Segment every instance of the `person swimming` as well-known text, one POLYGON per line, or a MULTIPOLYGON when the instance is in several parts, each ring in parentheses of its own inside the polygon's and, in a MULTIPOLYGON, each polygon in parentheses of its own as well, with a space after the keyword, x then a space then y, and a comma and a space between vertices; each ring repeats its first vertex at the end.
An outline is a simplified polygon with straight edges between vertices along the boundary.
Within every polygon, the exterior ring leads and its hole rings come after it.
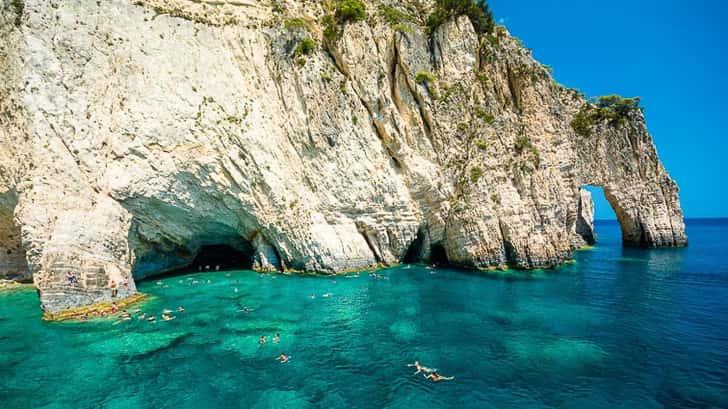
POLYGON ((456 378, 452 376, 450 377, 446 377, 439 374, 435 371, 431 373, 426 375, 423 374, 424 378, 436 383, 441 381, 448 380, 453 380, 456 378))
POLYGON ((284 353, 281 353, 281 355, 275 359, 278 360, 283 364, 287 363, 288 362, 290 358, 284 353))
POLYGON ((162 319, 165 321, 169 321, 174 319, 177 318, 166 313, 163 313, 162 315, 162 319))
POLYGON ((260 337, 259 341, 259 345, 263 345, 267 340, 267 336, 264 335, 260 337))
POLYGON ((183 312, 185 311, 184 307, 180 306, 177 307, 178 312, 182 313, 183 312))
POLYGON ((429 368, 421 365, 417 359, 413 364, 408 364, 408 367, 415 367, 417 370, 413 375, 423 372, 426 374, 433 373, 438 369, 429 368))
POLYGON ((275 343, 278 343, 280 340, 280 335, 277 333, 276 333, 273 339, 274 344, 275 343))
POLYGON ((147 314, 143 313, 138 317, 138 319, 143 320, 145 319, 146 315, 147 314))
POLYGON ((151 322, 155 322, 156 320, 155 316, 151 316, 147 318, 147 321, 151 322))

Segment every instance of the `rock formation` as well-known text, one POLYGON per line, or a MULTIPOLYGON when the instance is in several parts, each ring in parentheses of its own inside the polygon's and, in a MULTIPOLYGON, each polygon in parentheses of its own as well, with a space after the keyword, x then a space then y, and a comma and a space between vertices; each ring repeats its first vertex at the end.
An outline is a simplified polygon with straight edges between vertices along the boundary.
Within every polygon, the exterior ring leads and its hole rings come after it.
POLYGON ((223 244, 247 253, 256 269, 332 273, 421 260, 444 261, 467 268, 550 268, 569 258, 574 247, 590 241, 592 212, 583 185, 602 186, 619 219, 625 244, 654 247, 685 245, 687 241, 676 186, 660 163, 640 110, 633 110, 621 121, 595 121, 590 135, 579 135, 570 123, 587 104, 582 94, 556 84, 547 70, 501 26, 493 33, 477 36, 468 17, 457 17, 428 34, 422 26, 431 2, 367 1, 368 19, 341 24, 339 36, 324 36, 323 16, 332 13, 319 1, 177 0, 28 0, 3 2, 0 18, 0 276, 33 277, 46 312, 111 300, 110 281, 117 282, 119 299, 135 293, 134 279, 189 265, 203 246, 223 244), (387 7, 395 7, 402 22, 393 23, 387 7), (299 46, 306 37, 315 40, 313 51, 299 46), (67 274, 75 275, 79 283, 70 283, 67 274))

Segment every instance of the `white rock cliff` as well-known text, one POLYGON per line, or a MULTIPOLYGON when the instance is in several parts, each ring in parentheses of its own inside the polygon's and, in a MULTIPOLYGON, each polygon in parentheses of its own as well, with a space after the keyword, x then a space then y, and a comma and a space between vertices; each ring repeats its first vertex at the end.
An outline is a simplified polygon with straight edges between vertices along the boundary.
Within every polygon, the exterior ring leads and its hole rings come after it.
POLYGON ((578 135, 570 123, 587 102, 579 93, 554 83, 548 70, 503 29, 478 37, 467 17, 460 17, 427 34, 422 27, 430 2, 367 1, 368 20, 344 24, 341 39, 325 39, 320 21, 327 12, 319 1, 185 0, 24 0, 21 11, 16 1, 2 0, 0 19, 0 278, 32 279, 39 290, 42 308, 49 313, 111 300, 110 281, 118 283, 117 300, 135 293, 134 279, 189 265, 203 246, 225 244, 249 255, 254 269, 332 273, 421 260, 449 263, 468 268, 516 267, 521 268, 553 267, 570 258, 574 247, 593 242, 591 197, 581 189, 586 185, 602 186, 621 223, 624 244, 648 247, 679 246, 687 243, 677 187, 661 165, 641 112, 635 109, 623 122, 598 121, 589 136, 578 135), (378 9, 387 2, 410 16, 395 29, 378 9), (308 36, 318 44, 311 54, 296 53, 297 46, 308 36), (79 283, 70 285, 65 274, 76 273, 79 283))

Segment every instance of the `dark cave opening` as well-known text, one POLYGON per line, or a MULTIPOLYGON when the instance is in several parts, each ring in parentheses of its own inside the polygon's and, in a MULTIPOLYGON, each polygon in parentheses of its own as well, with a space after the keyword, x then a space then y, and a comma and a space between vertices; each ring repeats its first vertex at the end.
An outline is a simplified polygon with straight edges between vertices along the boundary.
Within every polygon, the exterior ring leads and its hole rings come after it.
POLYGON ((416 236, 415 240, 411 243, 404 257, 403 262, 408 264, 415 263, 419 263, 423 261, 423 248, 426 236, 424 231, 421 229, 419 229, 416 236))
POLYGON ((445 249, 442 243, 434 243, 431 248, 430 261, 432 265, 437 266, 448 266, 450 263, 445 249))
POLYGON ((182 275, 197 272, 207 272, 237 270, 247 270, 252 269, 254 249, 249 242, 242 240, 237 240, 233 243, 201 245, 195 253, 190 254, 189 250, 179 249, 171 251, 152 250, 139 258, 132 274, 136 280, 141 280, 182 275))
POLYGON ((202 246, 189 267, 194 271, 240 270, 252 269, 253 249, 249 245, 241 248, 236 248, 223 244, 210 245, 202 246))

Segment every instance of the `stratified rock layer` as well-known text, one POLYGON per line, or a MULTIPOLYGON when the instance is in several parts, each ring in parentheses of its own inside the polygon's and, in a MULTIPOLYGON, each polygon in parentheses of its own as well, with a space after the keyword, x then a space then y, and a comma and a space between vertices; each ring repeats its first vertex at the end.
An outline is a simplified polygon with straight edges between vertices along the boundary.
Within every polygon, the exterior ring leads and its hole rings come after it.
MULTIPOLYGON (((574 247, 589 240, 591 217, 581 186, 602 185, 621 222, 625 244, 655 247, 687 244, 676 186, 661 165, 641 113, 635 110, 623 123, 597 123, 591 137, 578 136, 569 124, 585 102, 581 94, 555 84, 546 68, 504 30, 478 38, 466 16, 447 23, 429 35, 414 22, 396 31, 376 13, 378 2, 368 2, 369 20, 345 25, 340 40, 324 40, 318 21, 326 12, 317 1, 289 1, 279 6, 250 1, 120 0, 98 2, 27 0, 21 16, 5 1, 0 16, 0 206, 0 250, 24 255, 28 263, 17 266, 18 259, 0 255, 0 270, 6 277, 32 273, 46 312, 112 300, 111 281, 120 299, 136 292, 133 279, 188 265, 202 246, 223 244, 249 253, 255 269, 333 273, 417 260, 445 261, 464 267, 552 267, 569 258, 574 247), (296 55, 296 46, 309 35, 320 44, 311 55, 296 55), (295 16, 306 24, 284 24, 295 16), (68 273, 78 276, 78 283, 69 282, 68 273)), ((422 23, 426 10, 411 19, 422 23)))

